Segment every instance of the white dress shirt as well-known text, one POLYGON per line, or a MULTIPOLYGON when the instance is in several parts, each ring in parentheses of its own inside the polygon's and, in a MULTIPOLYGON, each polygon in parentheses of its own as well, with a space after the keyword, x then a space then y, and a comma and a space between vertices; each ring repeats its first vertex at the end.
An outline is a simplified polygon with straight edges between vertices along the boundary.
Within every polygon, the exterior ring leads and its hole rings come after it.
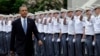
POLYGON ((5 29, 7 33, 10 32, 11 32, 12 26, 11 24, 12 22, 10 19, 6 25, 5 24, 5 29))
POLYGON ((41 34, 42 33, 44 32, 43 28, 44 30, 44 25, 41 23, 42 19, 38 19, 38 24, 37 22, 38 26, 38 30, 41 34))
POLYGON ((48 33, 53 34, 53 24, 51 19, 51 22, 49 22, 51 18, 49 16, 47 19, 47 25, 48 31, 47 29, 48 33))
POLYGON ((45 23, 44 25, 45 19, 47 24, 47 20, 46 19, 48 18, 44 17, 43 19, 43 23, 44 27, 43 25, 44 30, 43 28, 44 33, 48 33, 48 25, 46 24, 45 23))
POLYGON ((94 18, 94 30, 96 34, 100 33, 100 15, 99 15, 95 17, 94 18))
MULTIPOLYGON (((27 26, 27 18, 25 18, 21 17, 21 21, 22 27, 24 27, 24 19, 26 23, 26 28, 27 26)), ((23 28, 23 29, 24 29, 25 28, 23 28)))
POLYGON ((84 17, 85 21, 85 35, 94 35, 94 30, 93 23, 94 19, 93 21, 94 17, 95 16, 91 16, 90 21, 88 21, 88 17, 86 16, 84 17))
POLYGON ((69 21, 68 19, 68 34, 74 35, 75 33, 74 22, 75 21, 70 19, 72 18, 68 17, 69 21))
POLYGON ((0 31, 2 31, 2 20, 0 20, 0 31))
POLYGON ((60 27, 59 23, 55 17, 53 17, 53 33, 59 33, 60 31, 60 27))
POLYGON ((80 21, 80 16, 74 16, 75 24, 75 34, 83 34, 83 28, 84 30, 83 26, 84 28, 84 22, 82 21, 80 21))
POLYGON ((61 33, 67 33, 68 31, 68 22, 66 18, 66 25, 64 25, 64 19, 62 18, 61 17, 59 21, 60 23, 60 27, 61 33))

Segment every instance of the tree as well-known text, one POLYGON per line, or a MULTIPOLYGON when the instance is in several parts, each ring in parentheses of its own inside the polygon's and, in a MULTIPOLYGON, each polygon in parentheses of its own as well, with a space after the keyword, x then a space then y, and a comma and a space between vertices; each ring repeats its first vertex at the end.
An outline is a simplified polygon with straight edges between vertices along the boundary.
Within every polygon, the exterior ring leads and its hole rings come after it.
POLYGON ((24 2, 24 0, 0 0, 0 13, 4 14, 17 13, 19 8, 24 2))
POLYGON ((63 3, 65 4, 63 4, 65 9, 67 9, 67 0, 63 0, 63 3))
POLYGON ((16 0, 13 4, 13 6, 11 8, 11 13, 18 13, 19 9, 20 6, 26 2, 23 0, 16 0))

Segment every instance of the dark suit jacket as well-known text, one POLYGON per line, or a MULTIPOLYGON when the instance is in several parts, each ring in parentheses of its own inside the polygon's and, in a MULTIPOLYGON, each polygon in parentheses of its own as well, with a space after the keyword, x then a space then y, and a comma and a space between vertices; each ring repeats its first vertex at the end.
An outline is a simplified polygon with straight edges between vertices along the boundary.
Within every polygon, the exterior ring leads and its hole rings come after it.
POLYGON ((36 28, 35 22, 31 19, 27 18, 27 33, 25 34, 21 23, 21 19, 16 19, 18 20, 13 21, 12 26, 11 39, 10 47, 10 51, 16 51, 18 53, 32 53, 33 49, 33 44, 32 37, 32 33, 34 33, 34 34, 37 39, 38 40, 39 40, 37 26, 36 28))

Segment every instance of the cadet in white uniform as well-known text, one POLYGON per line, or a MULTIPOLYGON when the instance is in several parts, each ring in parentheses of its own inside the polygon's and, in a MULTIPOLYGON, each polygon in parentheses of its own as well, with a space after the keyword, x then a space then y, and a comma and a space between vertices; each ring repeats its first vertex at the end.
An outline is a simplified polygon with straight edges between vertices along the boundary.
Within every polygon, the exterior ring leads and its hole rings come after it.
POLYGON ((14 18, 13 19, 13 15, 9 14, 11 15, 7 15, 7 18, 5 22, 5 32, 6 32, 5 34, 7 45, 6 49, 7 48, 8 55, 10 51, 10 44, 11 32, 12 27, 11 24, 14 18))
MULTIPOLYGON (((32 49, 36 52, 32 54, 36 55, 34 56, 39 56, 40 54, 39 50, 40 52, 38 42, 33 33, 33 37, 32 35, 33 39, 34 48, 33 46, 34 49, 32 49)), ((38 30, 39 31, 38 25, 39 13, 37 12, 35 12, 34 19, 36 20, 34 20, 38 30)))
POLYGON ((85 24, 84 22, 85 26, 85 33, 86 39, 85 44, 86 42, 87 55, 89 56, 93 56, 94 55, 93 51, 94 53, 93 48, 92 42, 94 41, 94 29, 93 25, 94 21, 94 16, 92 14, 92 9, 90 8, 85 8, 85 14, 87 15, 84 16, 85 24))
POLYGON ((3 54, 3 37, 2 36, 3 30, 2 26, 3 28, 3 22, 2 22, 4 15, 0 15, 0 55, 3 54))
MULTIPOLYGON (((44 29, 43 31, 44 28, 43 19, 45 16, 44 12, 38 12, 40 13, 38 21, 38 26, 39 32, 39 36, 42 40, 44 43, 44 29)), ((39 56, 44 56, 45 54, 45 49, 43 48, 45 48, 43 44, 41 47, 40 45, 40 50, 38 51, 41 51, 39 56)))
POLYGON ((53 19, 53 33, 54 33, 54 54, 55 56, 59 56, 61 54, 59 53, 60 51, 59 51, 59 43, 58 43, 59 41, 58 39, 59 38, 59 33, 60 33, 60 27, 59 27, 59 11, 56 10, 54 10, 54 14, 53 14, 54 15, 52 19, 53 19), (58 41, 57 41, 58 40, 58 41))
POLYGON ((59 20, 60 25, 59 23, 60 27, 60 33, 61 45, 60 44, 61 48, 60 49, 62 50, 59 50, 63 52, 62 55, 64 56, 68 56, 68 49, 67 51, 68 46, 66 42, 66 40, 68 33, 67 35, 68 25, 68 19, 66 17, 67 10, 62 8, 61 9, 61 16, 59 20))
POLYGON ((47 50, 46 48, 47 54, 47 56, 54 56, 54 55, 53 42, 52 43, 53 33, 53 23, 52 25, 53 20, 52 22, 53 18, 52 20, 53 10, 49 10, 48 12, 47 21, 47 27, 48 31, 47 29, 47 35, 46 39, 47 45, 46 44, 47 50))
POLYGON ((6 32, 5 27, 6 29, 5 25, 6 15, 4 15, 4 17, 2 19, 2 37, 1 41, 2 45, 2 54, 6 55, 7 53, 7 45, 6 36, 6 32))
POLYGON ((95 16, 94 20, 95 18, 94 23, 94 29, 96 40, 96 48, 95 46, 96 50, 97 56, 100 56, 100 5, 96 5, 96 7, 94 8, 95 16))
POLYGON ((77 8, 75 11, 75 16, 74 17, 75 23, 74 28, 75 26, 75 32, 76 36, 75 40, 76 39, 75 46, 76 50, 75 48, 76 52, 76 56, 83 56, 83 50, 85 49, 82 49, 81 39, 85 36, 83 36, 84 28, 83 20, 82 9, 81 8, 77 8))
POLYGON ((68 40, 67 38, 68 42, 68 56, 75 56, 75 46, 73 40, 75 37, 74 22, 74 20, 73 9, 69 8, 67 13, 68 23, 68 40))
MULTIPOLYGON (((36 22, 35 20, 37 27, 37 28, 39 32, 39 36, 42 40, 44 43, 44 29, 43 31, 44 27, 43 20, 44 16, 44 12, 43 11, 39 11, 38 13, 37 11, 36 22)), ((37 51, 36 49, 37 55, 38 56, 44 56, 45 55, 44 50, 44 45, 41 46, 37 45, 37 41, 36 39, 36 44, 37 48, 36 46, 37 51)))

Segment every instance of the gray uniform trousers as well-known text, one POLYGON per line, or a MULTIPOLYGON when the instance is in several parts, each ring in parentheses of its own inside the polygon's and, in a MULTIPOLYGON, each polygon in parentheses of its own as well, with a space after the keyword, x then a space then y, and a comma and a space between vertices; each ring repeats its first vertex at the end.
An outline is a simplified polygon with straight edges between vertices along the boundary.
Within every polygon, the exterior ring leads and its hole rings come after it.
POLYGON ((0 31, 0 54, 4 53, 3 52, 3 47, 2 42, 3 44, 2 38, 3 40, 2 36, 3 34, 2 33, 4 32, 0 31))
POLYGON ((3 54, 7 54, 8 53, 7 48, 8 46, 7 45, 6 32, 3 32, 3 30, 0 34, 0 53, 3 54))
POLYGON ((93 49, 93 45, 92 44, 93 40, 93 36, 91 35, 86 35, 86 41, 85 42, 87 53, 88 56, 94 56, 94 54, 93 51, 94 53, 93 49))
POLYGON ((47 56, 54 56, 54 51, 52 37, 53 39, 53 34, 47 34, 48 38, 47 36, 46 43, 46 50, 47 56))
POLYGON ((68 44, 67 46, 66 39, 67 38, 66 34, 62 34, 61 39, 61 49, 60 47, 61 51, 60 49, 62 56, 67 56, 68 52, 67 51, 68 44))
POLYGON ((100 56, 100 34, 95 34, 96 38, 96 46, 95 47, 97 56, 100 56))
POLYGON ((76 56, 83 56, 82 53, 82 49, 83 51, 82 47, 81 38, 82 38, 82 34, 76 34, 76 40, 75 44, 76 56))
POLYGON ((54 36, 54 45, 53 43, 54 49, 54 55, 56 56, 60 56, 60 51, 59 46, 59 42, 57 42, 58 36, 59 38, 59 33, 55 33, 54 36))
MULTIPOLYGON (((44 44, 41 46, 39 46, 37 40, 36 41, 36 46, 37 52, 37 56, 45 56, 45 50, 44 47, 45 49, 44 44)), ((44 33, 39 33, 39 37, 41 38, 42 42, 44 42, 44 33)))
POLYGON ((68 41, 68 56, 75 56, 75 46, 73 42, 74 35, 68 35, 69 40, 68 41))

